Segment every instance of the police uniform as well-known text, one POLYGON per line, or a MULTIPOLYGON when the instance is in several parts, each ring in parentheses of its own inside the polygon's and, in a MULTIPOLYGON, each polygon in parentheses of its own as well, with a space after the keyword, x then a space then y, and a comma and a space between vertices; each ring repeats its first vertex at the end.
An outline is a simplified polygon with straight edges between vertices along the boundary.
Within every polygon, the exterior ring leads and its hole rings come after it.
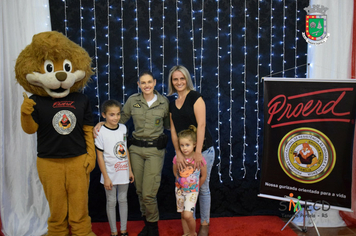
POLYGON ((164 128, 168 129, 170 124, 169 115, 169 104, 168 99, 154 90, 154 92, 157 96, 157 100, 149 107, 145 99, 141 93, 134 94, 129 97, 122 110, 120 122, 125 124, 132 116, 135 130, 132 133, 133 139, 129 149, 131 164, 135 180, 136 191, 139 199, 141 214, 146 217, 147 222, 157 222, 159 219, 159 215, 156 196, 161 182, 161 173, 164 161, 165 153, 165 147, 159 147, 159 137, 163 134, 164 128))

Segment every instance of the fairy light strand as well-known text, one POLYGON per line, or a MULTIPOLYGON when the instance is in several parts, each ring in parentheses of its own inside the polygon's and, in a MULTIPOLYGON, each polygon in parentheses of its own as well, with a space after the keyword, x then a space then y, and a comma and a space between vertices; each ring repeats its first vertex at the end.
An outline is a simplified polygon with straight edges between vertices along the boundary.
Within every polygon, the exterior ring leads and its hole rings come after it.
POLYGON ((94 30, 94 36, 93 43, 94 41, 95 61, 95 65, 94 69, 95 73, 95 77, 94 80, 96 80, 96 88, 95 88, 97 92, 96 96, 97 98, 97 106, 96 106, 98 110, 97 114, 99 118, 99 122, 101 117, 100 112, 100 98, 99 93, 100 95, 98 76, 98 51, 97 38, 96 19, 96 9, 95 0, 93 0, 93 6, 92 10, 93 12, 93 16, 92 21, 93 19, 93 25, 92 29, 94 30))
POLYGON ((150 69, 152 72, 152 29, 153 31, 152 27, 152 23, 151 10, 151 0, 149 0, 149 8, 148 6, 149 14, 149 30, 148 28, 149 34, 149 56, 148 60, 149 60, 150 69))
POLYGON ((204 13, 204 0, 202 0, 201 21, 202 26, 201 27, 201 48, 200 52, 201 56, 200 61, 200 76, 199 89, 200 94, 202 90, 203 72, 203 62, 204 42, 204 20, 205 22, 204 13))
POLYGON ((283 71, 282 73, 282 77, 285 77, 285 62, 286 64, 285 57, 285 38, 286 34, 285 36, 286 21, 286 17, 285 13, 286 9, 285 0, 283 0, 283 46, 282 44, 283 48, 283 54, 282 59, 283 57, 282 66, 283 71))
POLYGON ((259 98, 260 74, 259 75, 260 69, 260 1, 262 0, 258 0, 258 4, 257 9, 258 7, 257 16, 257 43, 258 41, 257 50, 257 65, 256 72, 257 70, 256 79, 256 106, 256 110, 255 108, 256 116, 256 142, 255 149, 256 147, 255 156, 256 170, 255 175, 255 179, 257 179, 258 171, 260 170, 259 165, 259 129, 260 131, 259 122, 260 122, 259 115, 259 98))
MULTIPOLYGON (((80 0, 79 3, 80 20, 80 46, 83 47, 83 11, 82 0, 80 0)), ((86 87, 86 85, 82 91, 83 95, 84 94, 86 87)))
POLYGON ((124 13, 123 2, 126 0, 121 0, 121 19, 120 17, 121 25, 121 62, 122 80, 122 97, 123 105, 125 102, 125 95, 126 97, 125 90, 125 69, 124 52, 124 13))
POLYGON ((298 47, 297 45, 298 43, 298 20, 299 22, 298 13, 298 0, 296 0, 295 13, 295 48, 294 46, 295 54, 295 70, 294 72, 295 76, 293 77, 297 78, 298 77, 297 73, 298 63, 298 57, 299 59, 298 53, 298 49, 297 51, 298 47))
POLYGON ((66 0, 62 0, 64 4, 64 21, 65 27, 64 25, 65 31, 65 35, 67 36, 68 27, 67 22, 68 24, 67 13, 67 4, 66 0))
POLYGON ((110 74, 110 54, 110 7, 110 0, 107 0, 107 13, 108 11, 107 18, 107 33, 106 35, 107 41, 106 45, 107 49, 107 73, 106 71, 107 77, 107 85, 106 83, 107 89, 107 93, 108 99, 111 99, 110 90, 110 85, 111 81, 110 74))
POLYGON ((162 55, 161 53, 162 59, 162 94, 165 95, 167 94, 164 91, 164 73, 166 65, 164 63, 164 41, 166 37, 164 30, 164 25, 166 18, 165 13, 165 9, 166 7, 164 3, 164 0, 162 0, 162 55))
POLYGON ((229 158, 229 176, 231 181, 233 181, 232 172, 232 166, 233 150, 232 145, 233 133, 232 135, 233 127, 233 99, 233 90, 234 92, 233 85, 233 35, 233 21, 232 23, 233 15, 233 5, 232 0, 230 0, 230 13, 229 30, 230 28, 229 35, 230 42, 229 49, 230 70, 230 78, 229 82, 230 92, 230 106, 228 112, 229 110, 229 123, 230 127, 229 140, 229 149, 230 153, 229 158))
POLYGON ((196 61, 195 48, 194 41, 195 43, 194 36, 194 19, 195 21, 194 15, 193 0, 190 1, 191 7, 191 35, 192 49, 193 69, 193 74, 194 86, 196 87, 197 82, 196 77, 196 61))
POLYGON ((273 31, 273 27, 274 29, 273 22, 273 1, 271 1, 270 6, 270 16, 271 14, 270 21, 270 61, 269 65, 270 73, 269 71, 270 75, 268 76, 272 77, 273 70, 272 66, 273 54, 273 36, 274 38, 273 31))
POLYGON ((243 157, 243 161, 241 170, 243 170, 244 174, 243 173, 243 178, 245 178, 246 174, 246 168, 245 164, 246 158, 246 145, 247 147, 246 138, 246 106, 247 100, 246 96, 247 90, 247 79, 246 74, 247 54, 247 28, 246 30, 247 24, 247 16, 248 18, 247 9, 247 0, 245 0, 244 3, 244 64, 243 79, 244 91, 244 95, 243 108, 242 106, 243 112, 243 118, 242 116, 243 124, 243 154, 242 152, 243 157))
MULTIPOLYGON (((139 28, 138 13, 138 0, 136 0, 135 3, 135 13, 136 29, 135 27, 136 33, 136 39, 135 37, 136 41, 136 68, 135 68, 137 72, 137 79, 139 76, 139 72, 140 74, 139 69, 139 33, 138 26, 139 28)), ((139 87, 137 88, 138 90, 139 92, 139 87)))
POLYGON ((218 112, 217 117, 217 129, 216 127, 218 139, 215 141, 217 142, 218 156, 219 162, 218 167, 219 179, 221 183, 223 182, 221 176, 221 156, 220 139, 221 141, 220 135, 221 137, 220 130, 220 124, 221 126, 220 115, 221 111, 220 110, 220 48, 220 24, 219 20, 220 14, 219 4, 219 0, 217 0, 217 15, 216 19, 217 23, 217 34, 216 38, 217 42, 217 71, 216 75, 217 79, 217 87, 216 85, 217 91, 217 99, 218 97, 217 108, 218 112))
POLYGON ((80 0, 80 44, 82 48, 83 46, 83 13, 82 0, 80 0))
POLYGON ((179 1, 177 0, 176 3, 176 55, 177 53, 176 58, 177 56, 176 61, 177 66, 179 63, 179 43, 178 45, 179 37, 179 30, 180 26, 179 21, 180 23, 179 16, 179 1))
POLYGON ((164 58, 165 50, 165 16, 165 0, 163 0, 162 3, 162 29, 162 47, 161 45, 162 51, 161 55, 162 57, 162 73, 161 71, 162 79, 162 94, 165 95, 167 94, 164 92, 165 70, 165 56, 164 58))

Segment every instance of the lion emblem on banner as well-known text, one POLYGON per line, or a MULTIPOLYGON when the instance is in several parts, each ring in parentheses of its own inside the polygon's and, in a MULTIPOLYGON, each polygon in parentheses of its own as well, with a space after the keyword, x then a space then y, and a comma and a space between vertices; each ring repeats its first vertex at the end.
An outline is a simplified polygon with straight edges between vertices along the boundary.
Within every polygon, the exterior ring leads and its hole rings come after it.
POLYGON ((278 150, 278 156, 279 162, 284 172, 295 181, 306 183, 316 183, 327 177, 332 171, 335 165, 336 157, 335 149, 329 138, 324 134, 318 130, 310 128, 303 127, 291 131, 282 138, 278 150))

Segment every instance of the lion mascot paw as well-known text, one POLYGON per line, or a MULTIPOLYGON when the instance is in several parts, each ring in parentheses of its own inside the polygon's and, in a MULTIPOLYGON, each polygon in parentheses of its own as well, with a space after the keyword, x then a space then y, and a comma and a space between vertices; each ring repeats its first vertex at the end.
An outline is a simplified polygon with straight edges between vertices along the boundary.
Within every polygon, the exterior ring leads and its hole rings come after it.
POLYGON ((50 209, 50 216, 48 220, 48 235, 69 235, 69 226, 72 235, 85 236, 89 235, 95 236, 91 228, 91 219, 88 213, 88 199, 89 175, 95 166, 96 156, 92 131, 93 127, 92 114, 88 98, 80 92, 85 86, 93 73, 91 67, 91 59, 84 49, 59 32, 51 31, 34 35, 31 43, 18 56, 15 67, 16 78, 19 84, 28 92, 32 94, 29 98, 24 91, 24 101, 21 107, 21 124, 24 131, 29 134, 37 133, 37 169, 50 209))

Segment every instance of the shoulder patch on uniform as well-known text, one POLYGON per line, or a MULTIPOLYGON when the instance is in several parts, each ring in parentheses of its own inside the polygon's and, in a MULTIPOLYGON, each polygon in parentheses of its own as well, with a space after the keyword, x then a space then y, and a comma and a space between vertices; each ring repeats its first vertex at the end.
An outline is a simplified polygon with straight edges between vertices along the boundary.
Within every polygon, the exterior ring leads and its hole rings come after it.
POLYGON ((140 104, 138 103, 137 103, 132 106, 136 108, 141 108, 140 104))

